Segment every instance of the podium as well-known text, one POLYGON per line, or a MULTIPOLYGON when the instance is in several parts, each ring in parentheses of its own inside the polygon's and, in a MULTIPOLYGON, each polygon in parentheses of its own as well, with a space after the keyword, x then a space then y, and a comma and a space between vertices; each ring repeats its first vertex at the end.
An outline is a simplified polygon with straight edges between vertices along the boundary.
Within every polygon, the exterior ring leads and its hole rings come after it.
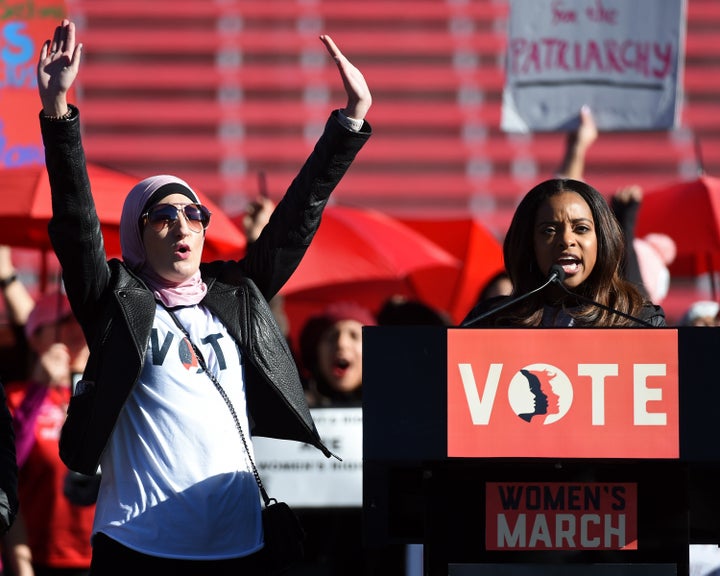
POLYGON ((363 506, 365 543, 370 549, 396 543, 423 543, 425 574, 457 576, 511 574, 604 575, 687 574, 689 543, 720 544, 720 443, 719 439, 720 384, 715 359, 720 353, 720 330, 712 328, 613 329, 471 329, 387 326, 363 328, 364 365, 363 404, 363 506), (548 385, 566 376, 574 395, 569 409, 567 383, 552 406, 536 394, 532 417, 520 407, 522 388, 532 389, 529 373, 540 374, 546 394, 552 394, 548 385))

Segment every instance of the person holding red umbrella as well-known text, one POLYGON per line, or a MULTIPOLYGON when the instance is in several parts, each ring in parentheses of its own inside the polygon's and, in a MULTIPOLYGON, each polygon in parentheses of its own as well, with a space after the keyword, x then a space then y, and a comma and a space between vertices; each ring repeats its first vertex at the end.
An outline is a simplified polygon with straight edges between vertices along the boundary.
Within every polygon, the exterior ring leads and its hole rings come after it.
POLYGON ((212 217, 188 183, 167 174, 141 180, 127 195, 121 220, 122 259, 107 260, 85 166, 78 109, 66 100, 80 68, 82 44, 76 44, 74 23, 64 20, 42 47, 38 64, 38 86, 42 107, 40 119, 53 204, 49 235, 63 270, 64 283, 72 308, 86 336, 90 350, 88 365, 72 399, 60 441, 61 457, 72 470, 91 475, 101 465, 102 475, 94 524, 91 574, 250 574, 267 573, 272 557, 261 550, 273 543, 264 539, 259 488, 261 481, 253 459, 251 434, 305 442, 332 456, 319 436, 308 407, 293 357, 268 305, 298 266, 320 223, 321 215, 330 195, 372 133, 365 118, 373 100, 362 73, 348 61, 329 36, 319 36, 337 66, 348 99, 345 108, 331 112, 322 136, 260 235, 240 261, 201 262, 204 234, 212 217))

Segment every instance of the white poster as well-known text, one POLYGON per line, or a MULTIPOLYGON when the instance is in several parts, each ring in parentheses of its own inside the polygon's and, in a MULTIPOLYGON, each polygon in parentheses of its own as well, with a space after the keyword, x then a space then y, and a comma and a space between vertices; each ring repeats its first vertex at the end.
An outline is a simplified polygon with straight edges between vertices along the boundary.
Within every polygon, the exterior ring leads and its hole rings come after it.
POLYGON ((589 105, 600 131, 668 129, 676 127, 681 101, 680 81, 683 69, 686 20, 686 0, 511 0, 501 127, 507 132, 566 131, 577 127, 581 105, 589 105))
POLYGON ((252 438, 256 465, 269 496, 288 503, 293 508, 362 507, 362 408, 330 408, 310 409, 321 438, 330 451, 340 457, 342 461, 332 458, 328 459, 315 447, 302 443, 258 437, 252 438))

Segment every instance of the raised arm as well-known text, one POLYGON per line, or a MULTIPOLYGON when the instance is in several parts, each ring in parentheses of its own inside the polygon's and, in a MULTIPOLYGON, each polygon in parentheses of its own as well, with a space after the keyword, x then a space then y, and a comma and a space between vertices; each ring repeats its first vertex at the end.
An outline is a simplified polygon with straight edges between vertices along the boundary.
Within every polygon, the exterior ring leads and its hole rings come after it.
POLYGON ((598 131, 591 111, 589 107, 583 106, 580 112, 580 123, 577 129, 573 132, 568 133, 566 143, 564 154, 558 172, 558 176, 564 178, 569 178, 577 180, 583 180, 584 176, 585 163, 587 152, 592 145, 598 138, 598 131))
POLYGON ((75 80, 79 71, 82 48, 82 44, 75 44, 75 24, 66 19, 55 30, 53 37, 42 45, 37 71, 38 90, 45 116, 58 119, 66 116, 69 112, 67 95, 75 80))
POLYGON ((611 207, 623 231, 625 243, 625 258, 623 262, 623 277, 637 285, 643 294, 648 296, 648 291, 643 282, 637 253, 634 246, 636 222, 642 200, 643 190, 640 185, 634 184, 619 188, 612 196, 610 202, 611 207))
POLYGON ((305 163, 273 211, 269 221, 256 241, 249 245, 243 263, 243 275, 251 278, 268 300, 275 296, 299 264, 311 242, 320 222, 323 210, 331 194, 344 175, 359 151, 371 135, 372 130, 369 122, 365 118, 372 104, 371 93, 363 75, 343 54, 333 40, 328 35, 321 35, 320 39, 336 63, 347 97, 345 108, 332 110, 325 129, 305 163))
POLYGON ((347 103, 345 108, 340 111, 349 118, 363 121, 372 103, 372 99, 370 91, 364 77, 358 68, 357 68, 343 55, 330 36, 321 34, 320 39, 326 47, 328 51, 337 64, 347 96, 347 103))
POLYGON ((79 74, 82 46, 76 39, 76 26, 65 18, 55 29, 52 39, 42 44, 37 65, 38 93, 43 107, 39 117, 45 153, 45 163, 50 184, 53 214, 48 226, 48 232, 54 250, 62 267, 65 287, 76 315, 83 325, 95 316, 110 278, 110 272, 101 231, 86 167, 85 152, 82 143, 79 109, 68 101, 68 94, 79 74))
POLYGON ((6 245, 0 245, 0 290, 2 293, 9 321, 13 326, 22 327, 25 325, 26 321, 35 304, 34 300, 23 283, 18 278, 16 270, 13 264, 11 252, 11 247, 6 245))

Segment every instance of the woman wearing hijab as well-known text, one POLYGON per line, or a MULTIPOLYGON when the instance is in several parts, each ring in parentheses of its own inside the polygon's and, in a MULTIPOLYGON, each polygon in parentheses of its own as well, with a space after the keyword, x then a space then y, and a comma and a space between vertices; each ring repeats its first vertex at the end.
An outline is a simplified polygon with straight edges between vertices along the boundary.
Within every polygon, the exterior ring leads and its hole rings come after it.
POLYGON ((93 531, 92 573, 223 574, 263 574, 258 552, 263 546, 260 500, 253 471, 251 434, 306 442, 331 455, 320 439, 307 406, 295 362, 267 304, 295 270, 312 239, 329 196, 371 133, 365 118, 372 99, 362 74, 346 59, 327 35, 319 37, 337 64, 348 98, 347 107, 333 112, 320 139, 261 234, 242 260, 201 263, 205 229, 211 224, 211 215, 187 182, 169 175, 152 176, 138 183, 127 195, 121 218, 122 260, 107 260, 85 165, 77 107, 68 104, 66 96, 79 71, 82 44, 76 44, 74 24, 65 19, 42 48, 38 65, 38 86, 43 109, 40 118, 53 203, 50 237, 62 267, 65 286, 72 308, 84 331, 90 350, 87 369, 73 396, 61 440, 61 455, 70 468, 90 475, 101 465, 102 476, 93 531))

